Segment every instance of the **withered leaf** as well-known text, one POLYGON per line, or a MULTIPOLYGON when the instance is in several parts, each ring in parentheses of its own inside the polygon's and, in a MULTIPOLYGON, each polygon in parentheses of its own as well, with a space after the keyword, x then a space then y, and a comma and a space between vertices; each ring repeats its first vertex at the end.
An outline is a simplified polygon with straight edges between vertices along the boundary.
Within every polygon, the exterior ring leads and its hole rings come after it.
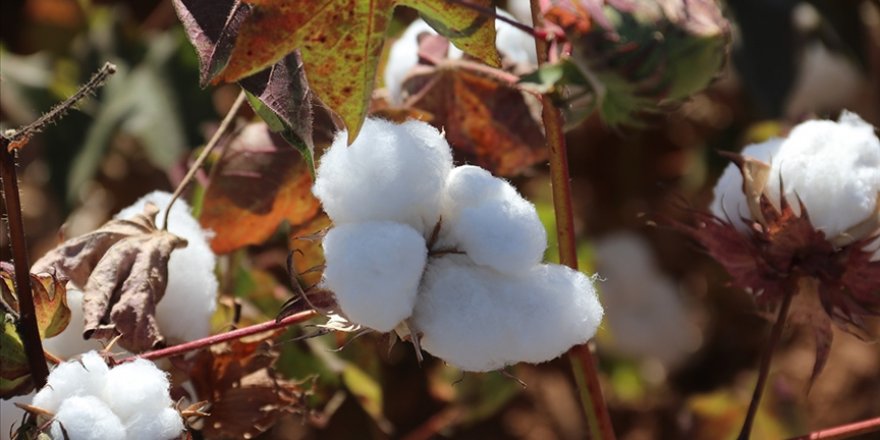
MULTIPOLYGON (((497 175, 510 176, 519 174, 530 166, 547 159, 547 151, 536 100, 498 77, 467 68, 468 63, 451 60, 442 62, 436 66, 419 66, 403 85, 410 97, 405 103, 406 107, 431 115, 431 124, 445 131, 446 138, 462 160, 485 168, 497 175)), ((426 38, 423 44, 432 41, 426 38)))
POLYGON ((155 320, 156 305, 165 293, 170 255, 173 250, 186 246, 186 240, 156 227, 154 222, 158 209, 149 203, 144 212, 129 220, 112 220, 93 232, 64 242, 35 263, 34 269, 67 277, 78 286, 83 286, 84 338, 108 338, 121 334, 119 344, 129 351, 140 352, 161 346, 164 342, 155 320))
POLYGON ((202 432, 206 438, 229 439, 253 438, 269 429, 285 414, 299 410, 302 405, 303 391, 298 385, 275 377, 270 367, 277 360, 278 353, 270 348, 269 342, 280 332, 275 331, 218 345, 199 353, 193 363, 190 376, 199 399, 207 400, 210 404, 202 432))
POLYGON ((319 212, 319 203, 311 192, 312 180, 307 164, 299 154, 275 134, 263 123, 255 123, 246 127, 230 144, 213 180, 208 187, 200 220, 204 227, 216 233, 211 242, 212 249, 218 253, 227 253, 244 246, 263 242, 276 230, 281 222, 286 220, 295 225, 308 221, 319 212))

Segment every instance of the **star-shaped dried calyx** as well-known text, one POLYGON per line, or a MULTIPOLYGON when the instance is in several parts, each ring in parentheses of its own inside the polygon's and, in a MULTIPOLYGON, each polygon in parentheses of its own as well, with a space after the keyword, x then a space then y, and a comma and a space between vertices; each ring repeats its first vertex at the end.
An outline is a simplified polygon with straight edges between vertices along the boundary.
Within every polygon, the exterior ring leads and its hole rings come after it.
POLYGON ((158 209, 149 203, 144 212, 129 220, 111 220, 93 232, 67 240, 41 258, 34 265, 31 271, 55 273, 68 279, 77 286, 83 286, 84 338, 109 338, 120 334, 119 344, 128 351, 139 352, 163 346, 164 341, 155 319, 156 305, 164 294, 168 279, 168 262, 172 252, 187 245, 186 240, 156 227, 155 220, 158 209))
MULTIPOLYGON (((756 159, 733 154, 732 158, 743 176, 743 191, 751 218, 740 219, 749 227, 745 234, 731 222, 709 213, 694 211, 696 226, 677 224, 676 228, 686 233, 702 244, 710 255, 724 267, 732 277, 731 285, 751 292, 759 305, 774 308, 789 294, 795 294, 791 320, 813 328, 817 349, 813 380, 820 373, 828 354, 831 338, 830 323, 834 323, 847 332, 863 338, 867 331, 862 320, 863 316, 880 315, 880 261, 872 261, 872 252, 867 249, 880 233, 880 202, 871 215, 842 233, 829 238, 812 224, 809 211, 802 201, 798 200, 798 206, 793 206, 786 197, 774 197, 769 188, 774 184, 769 165, 756 159)), ((778 194, 785 194, 780 181, 778 194)))

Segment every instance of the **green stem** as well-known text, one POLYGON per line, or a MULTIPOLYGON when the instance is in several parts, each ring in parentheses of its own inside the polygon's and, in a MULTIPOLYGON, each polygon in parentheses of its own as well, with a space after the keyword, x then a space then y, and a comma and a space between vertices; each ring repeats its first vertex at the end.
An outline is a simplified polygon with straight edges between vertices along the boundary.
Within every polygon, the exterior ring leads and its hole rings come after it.
POLYGON ((45 386, 49 372, 42 346, 32 292, 27 247, 23 223, 19 191, 14 153, 9 151, 10 141, 5 137, 0 137, 0 163, 0 174, 2 178, 4 199, 8 223, 8 230, 12 251, 15 273, 15 285, 19 308, 19 318, 16 322, 16 330, 22 340, 34 386, 39 389, 45 386))
MULTIPOLYGON (((570 180, 562 116, 549 97, 545 95, 542 98, 542 115, 549 152, 550 173, 560 258, 561 263, 576 270, 578 266, 574 226, 570 180)), ((591 438, 599 440, 612 440, 616 437, 611 423, 609 412, 604 400, 594 358, 588 343, 571 348, 568 352, 589 426, 591 438)), ((545 40, 536 39, 536 47, 540 65, 547 63, 548 48, 545 40)), ((531 0, 533 23, 540 24, 540 18, 538 0, 531 0)))
POLYGON ((758 379, 753 394, 738 440, 748 440, 750 436, 751 430, 769 373, 772 358, 782 334, 787 316, 794 296, 798 289, 798 284, 795 282, 787 288, 775 322, 772 328, 771 333, 761 360, 758 379))

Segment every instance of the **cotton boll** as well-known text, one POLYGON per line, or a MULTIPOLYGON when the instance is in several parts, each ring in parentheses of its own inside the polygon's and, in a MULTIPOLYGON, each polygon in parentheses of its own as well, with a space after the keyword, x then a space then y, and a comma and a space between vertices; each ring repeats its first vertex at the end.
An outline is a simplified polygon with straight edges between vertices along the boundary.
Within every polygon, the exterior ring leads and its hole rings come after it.
POLYGON ((398 124, 378 119, 367 119, 354 143, 349 146, 346 131, 339 133, 330 148, 321 158, 313 191, 321 201, 326 212, 336 224, 386 220, 409 224, 422 234, 431 230, 439 217, 440 193, 447 175, 452 167, 452 159, 450 147, 440 132, 424 122, 412 121, 398 124))
POLYGON ((326 265, 323 282, 324 286, 333 291, 340 306, 347 317, 354 322, 382 332, 389 332, 411 315, 416 299, 419 282, 426 263, 427 251, 424 237, 410 226, 394 222, 369 222, 337 225, 328 232, 323 242, 326 265))
POLYGON ((506 7, 519 22, 532 26, 532 17, 530 0, 509 0, 506 7))
MULTIPOLYGON (((172 207, 169 219, 169 232, 186 239, 188 243, 186 247, 172 252, 169 262, 168 282, 165 294, 157 305, 157 321, 164 336, 173 342, 190 341, 210 335, 210 319, 216 308, 218 283, 215 273, 216 258, 208 242, 209 236, 192 215, 190 206, 183 199, 178 199, 172 207)), ((131 206, 119 212, 114 218, 131 218, 142 212, 147 202, 151 202, 161 210, 157 216, 157 226, 162 227, 165 211, 171 199, 171 193, 156 191, 144 196, 131 206)))
MULTIPOLYGON (((422 19, 415 19, 404 32, 391 46, 387 63, 384 72, 384 83, 393 103, 402 104, 401 86, 410 72, 418 63, 419 36, 423 34, 436 35, 436 31, 422 19)), ((461 50, 450 44, 448 54, 449 58, 456 59, 462 56, 461 50)))
MULTIPOLYGON (((533 66, 537 66, 538 62, 534 36, 502 20, 496 20, 496 46, 500 53, 506 60, 519 64, 523 64, 533 66)), ((498 15, 511 19, 515 19, 512 15, 498 8, 497 10, 498 15)))
MULTIPOLYGON (((731 163, 726 168, 714 188, 714 198, 710 206, 711 212, 717 217, 727 220, 743 233, 747 232, 748 226, 742 219, 750 219, 751 215, 746 198, 743 192, 743 181, 741 171, 735 164, 731 163)), ((766 141, 745 147, 741 152, 743 156, 758 160, 769 164, 778 153, 784 139, 773 138, 766 141)))
POLYGON ((442 213, 444 234, 444 245, 449 244, 465 252, 478 264, 489 266, 504 273, 515 274, 528 269, 540 262, 547 245, 546 233, 533 205, 525 199, 507 182, 493 176, 485 170, 475 166, 466 165, 455 168, 447 180, 444 192, 442 213))
POLYGON ((171 406, 172 402, 168 394, 169 383, 165 372, 157 368, 152 362, 142 359, 137 360, 117 366, 108 372, 100 396, 121 420, 127 421, 139 414, 156 414, 171 406))
POLYGON ((880 140, 874 133, 874 128, 855 114, 844 111, 839 121, 817 120, 804 122, 793 129, 773 159, 768 190, 778 197, 780 177, 784 188, 784 195, 795 211, 799 214, 799 199, 805 207, 814 228, 823 232, 828 239, 833 238, 865 220, 875 212, 880 186, 880 140))
POLYGON ((51 426, 51 434, 53 438, 58 439, 68 438, 72 440, 124 440, 128 438, 124 427, 120 420, 108 406, 96 396, 74 396, 65 400, 55 414, 55 419, 51 426))
POLYGON ((32 401, 32 405, 36 406, 51 412, 57 411, 61 403, 71 396, 100 395, 104 385, 109 369, 101 356, 96 351, 91 351, 84 354, 80 359, 62 363, 52 370, 47 381, 47 385, 37 392, 32 401))
POLYGON ((64 358, 68 358, 93 350, 100 350, 104 347, 98 339, 90 340, 83 339, 84 323, 82 304, 83 300, 83 292, 68 281, 66 290, 67 304, 71 311, 71 315, 69 324, 62 332, 55 336, 43 340, 43 345, 45 349, 52 354, 64 358))
POLYGON ((130 418, 125 425, 127 434, 129 439, 136 440, 168 439, 177 438, 184 429, 182 418, 175 409, 168 407, 161 410, 156 414, 139 413, 130 418))
POLYGON ((522 361, 537 363, 555 358, 572 346, 586 341, 593 336, 601 319, 602 311, 590 279, 580 273, 559 265, 538 265, 520 276, 506 275, 486 267, 475 265, 467 256, 445 256, 431 262, 424 278, 412 320, 414 326, 422 335, 420 343, 425 350, 464 370, 471 371, 490 371, 522 361))

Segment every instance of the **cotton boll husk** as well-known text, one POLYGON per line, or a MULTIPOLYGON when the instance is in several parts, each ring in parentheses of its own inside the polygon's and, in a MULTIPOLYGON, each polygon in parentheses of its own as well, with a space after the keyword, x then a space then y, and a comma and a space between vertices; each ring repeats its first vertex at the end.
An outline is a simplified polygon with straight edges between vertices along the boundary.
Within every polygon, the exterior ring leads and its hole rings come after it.
POLYGON ((168 439, 177 438, 184 429, 183 421, 179 414, 175 409, 169 407, 163 409, 156 414, 139 413, 130 418, 125 424, 126 431, 129 439, 139 440, 168 439))
POLYGON ((515 274, 528 269, 541 261, 547 245, 546 232, 538 216, 534 205, 525 199, 507 182, 494 176, 480 167, 466 165, 455 168, 450 174, 444 190, 442 215, 444 235, 441 245, 454 247, 465 252, 478 264, 489 266, 504 273, 515 274))
POLYGON ((100 396, 117 415, 125 422, 140 413, 147 414, 156 414, 171 406, 172 402, 168 394, 169 382, 165 372, 157 368, 152 362, 142 359, 116 366, 107 373, 105 383, 100 396))
MULTIPOLYGON (((743 181, 741 171, 735 164, 731 163, 725 168, 714 189, 714 198, 710 206, 711 212, 717 217, 727 220, 737 228, 740 232, 745 233, 748 229, 748 224, 741 219, 750 219, 751 215, 746 198, 743 192, 743 181)), ((758 160, 769 164, 778 153, 783 141, 779 138, 773 138, 763 142, 747 146, 740 152, 743 156, 758 160)))
POLYGON ((323 281, 324 286, 333 292, 342 310, 351 321, 382 332, 390 332, 403 320, 410 316, 415 304, 418 286, 426 263, 427 250, 424 238, 410 226, 394 222, 369 222, 338 225, 328 231, 323 242, 326 264, 323 281))
POLYGON ((128 438, 124 427, 120 420, 108 406, 96 396, 74 396, 65 400, 55 414, 55 420, 51 426, 51 434, 54 439, 87 440, 124 440, 128 438))
POLYGON ((47 380, 47 385, 37 392, 32 401, 32 405, 39 407, 51 412, 57 411, 61 403, 66 399, 72 396, 97 396, 101 395, 109 369, 101 356, 96 351, 91 351, 82 355, 79 360, 70 361, 60 364, 52 370, 47 380))
POLYGON ((838 122, 827 120, 817 120, 801 123, 793 129, 773 159, 768 189, 776 200, 779 196, 779 183, 781 179, 786 199, 796 213, 800 212, 798 199, 802 202, 814 227, 823 232, 828 239, 833 238, 865 220, 875 212, 880 186, 880 140, 874 133, 874 128, 854 113, 844 112, 838 122))
POLYGON ((679 296, 677 286, 658 269, 650 248, 645 240, 633 233, 621 232, 601 238, 594 245, 597 268, 603 280, 597 284, 606 313, 604 322, 611 333, 610 347, 621 354, 638 358, 656 358, 669 367, 679 363, 696 348, 700 340, 699 331, 690 318, 688 308, 679 296))
MULTIPOLYGON (((184 200, 178 199, 171 208, 168 231, 187 240, 187 247, 173 251, 169 261, 168 282, 165 294, 157 305, 156 313, 158 324, 164 336, 173 342, 191 341, 210 335, 210 320, 216 308, 218 283, 215 273, 216 257, 208 244, 209 235, 191 215, 191 208, 184 200)), ((142 212, 147 202, 151 202, 161 210, 156 219, 157 226, 162 228, 165 211, 171 199, 171 193, 156 191, 143 196, 131 206, 120 211, 114 218, 128 219, 142 212)))
POLYGON ((354 143, 349 146, 347 132, 340 132, 327 152, 321 157, 313 192, 321 201, 326 212, 336 224, 386 220, 409 224, 421 233, 432 230, 439 216, 441 190, 447 175, 453 166, 450 147, 439 131, 424 122, 410 121, 400 124, 378 119, 367 119, 354 143))
POLYGON ((449 255, 432 261, 424 277, 412 322, 415 329, 423 334, 419 342, 425 350, 464 370, 471 371, 491 371, 522 361, 536 363, 554 359, 572 346, 586 341, 594 335, 602 314, 591 280, 582 274, 560 265, 537 265, 520 276, 506 275, 486 267, 476 265, 467 256, 449 255))

